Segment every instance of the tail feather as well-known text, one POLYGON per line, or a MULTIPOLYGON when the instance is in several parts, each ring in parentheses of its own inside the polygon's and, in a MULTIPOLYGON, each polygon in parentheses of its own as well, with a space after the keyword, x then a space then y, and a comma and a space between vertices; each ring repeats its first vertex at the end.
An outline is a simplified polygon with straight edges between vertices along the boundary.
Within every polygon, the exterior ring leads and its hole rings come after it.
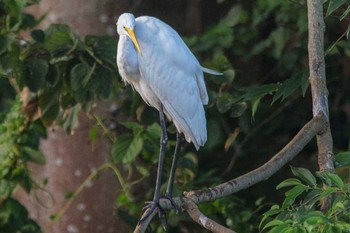
POLYGON ((207 68, 201 66, 202 71, 209 74, 216 75, 223 75, 223 73, 217 71, 207 68))

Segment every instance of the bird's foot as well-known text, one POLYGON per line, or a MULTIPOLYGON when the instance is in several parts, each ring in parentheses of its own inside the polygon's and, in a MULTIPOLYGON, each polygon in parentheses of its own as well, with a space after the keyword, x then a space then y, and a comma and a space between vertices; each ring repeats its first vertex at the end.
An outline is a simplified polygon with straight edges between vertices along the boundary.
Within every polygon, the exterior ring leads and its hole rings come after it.
POLYGON ((166 193, 161 197, 168 200, 169 200, 173 208, 175 209, 177 215, 180 209, 179 207, 175 202, 171 194, 167 192, 168 193, 166 193))
POLYGON ((160 206, 159 201, 160 200, 153 200, 155 201, 150 201, 146 202, 146 206, 142 209, 146 211, 145 212, 144 216, 139 220, 139 224, 146 220, 149 216, 153 214, 155 211, 158 212, 159 217, 161 220, 164 227, 165 227, 166 223, 166 214, 163 208, 160 206), (165 219, 165 224, 163 224, 164 220, 162 219, 165 219))

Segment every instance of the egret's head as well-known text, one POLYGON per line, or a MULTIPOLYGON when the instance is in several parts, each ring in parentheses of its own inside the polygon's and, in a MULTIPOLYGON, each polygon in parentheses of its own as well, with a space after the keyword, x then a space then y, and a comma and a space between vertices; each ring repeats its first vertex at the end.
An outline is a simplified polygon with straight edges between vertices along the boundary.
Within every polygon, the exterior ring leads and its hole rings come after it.
POLYGON ((123 13, 118 19, 117 24, 117 31, 120 36, 122 35, 126 35, 127 36, 131 39, 135 46, 138 52, 141 54, 141 50, 137 39, 135 35, 135 26, 136 24, 134 15, 129 13, 123 13))

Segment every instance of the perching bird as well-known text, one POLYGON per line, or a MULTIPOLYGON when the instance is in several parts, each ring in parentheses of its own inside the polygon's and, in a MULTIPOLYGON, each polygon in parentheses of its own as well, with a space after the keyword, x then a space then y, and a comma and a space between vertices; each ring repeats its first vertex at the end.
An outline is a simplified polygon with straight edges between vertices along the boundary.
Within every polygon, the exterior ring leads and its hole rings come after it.
POLYGON ((183 134, 186 140, 193 143, 197 150, 204 145, 207 139, 206 119, 203 105, 208 104, 208 97, 204 81, 203 72, 217 75, 221 75, 218 72, 202 67, 198 61, 175 30, 165 23, 158 19, 153 17, 144 16, 136 18, 131 13, 125 13, 119 16, 117 23, 117 30, 119 37, 117 56, 117 63, 120 74, 124 82, 131 84, 135 90, 139 93, 145 102, 159 111, 160 115, 162 131, 161 146, 159 158, 156 186, 153 202, 148 206, 151 214, 159 205, 161 178, 165 149, 165 145, 167 140, 164 118, 164 113, 169 120, 173 122, 178 132, 178 142, 175 151, 167 190, 165 196, 174 204, 171 198, 172 192, 172 187, 176 166, 177 152, 179 148, 181 139, 180 134, 183 134))

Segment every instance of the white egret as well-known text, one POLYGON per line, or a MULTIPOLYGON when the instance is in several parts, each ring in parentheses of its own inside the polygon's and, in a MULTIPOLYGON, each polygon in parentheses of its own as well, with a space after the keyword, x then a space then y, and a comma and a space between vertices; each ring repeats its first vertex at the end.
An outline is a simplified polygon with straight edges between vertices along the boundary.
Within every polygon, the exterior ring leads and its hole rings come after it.
POLYGON ((159 206, 161 180, 161 176, 167 139, 164 115, 173 122, 178 132, 177 143, 175 150, 171 171, 165 196, 170 200, 175 207, 171 197, 172 193, 172 185, 175 173, 177 156, 181 140, 181 134, 183 134, 186 140, 193 143, 197 150, 205 143, 207 139, 206 118, 203 106, 208 103, 208 97, 204 81, 203 72, 217 75, 221 75, 218 72, 202 67, 198 61, 175 30, 165 23, 158 19, 153 17, 144 16, 136 18, 130 13, 125 13, 119 16, 117 23, 117 31, 119 35, 117 55, 117 63, 120 74, 124 82, 131 84, 135 90, 139 93, 145 102, 159 111, 162 133, 156 185, 153 201, 146 207, 150 209, 149 214, 159 206))

